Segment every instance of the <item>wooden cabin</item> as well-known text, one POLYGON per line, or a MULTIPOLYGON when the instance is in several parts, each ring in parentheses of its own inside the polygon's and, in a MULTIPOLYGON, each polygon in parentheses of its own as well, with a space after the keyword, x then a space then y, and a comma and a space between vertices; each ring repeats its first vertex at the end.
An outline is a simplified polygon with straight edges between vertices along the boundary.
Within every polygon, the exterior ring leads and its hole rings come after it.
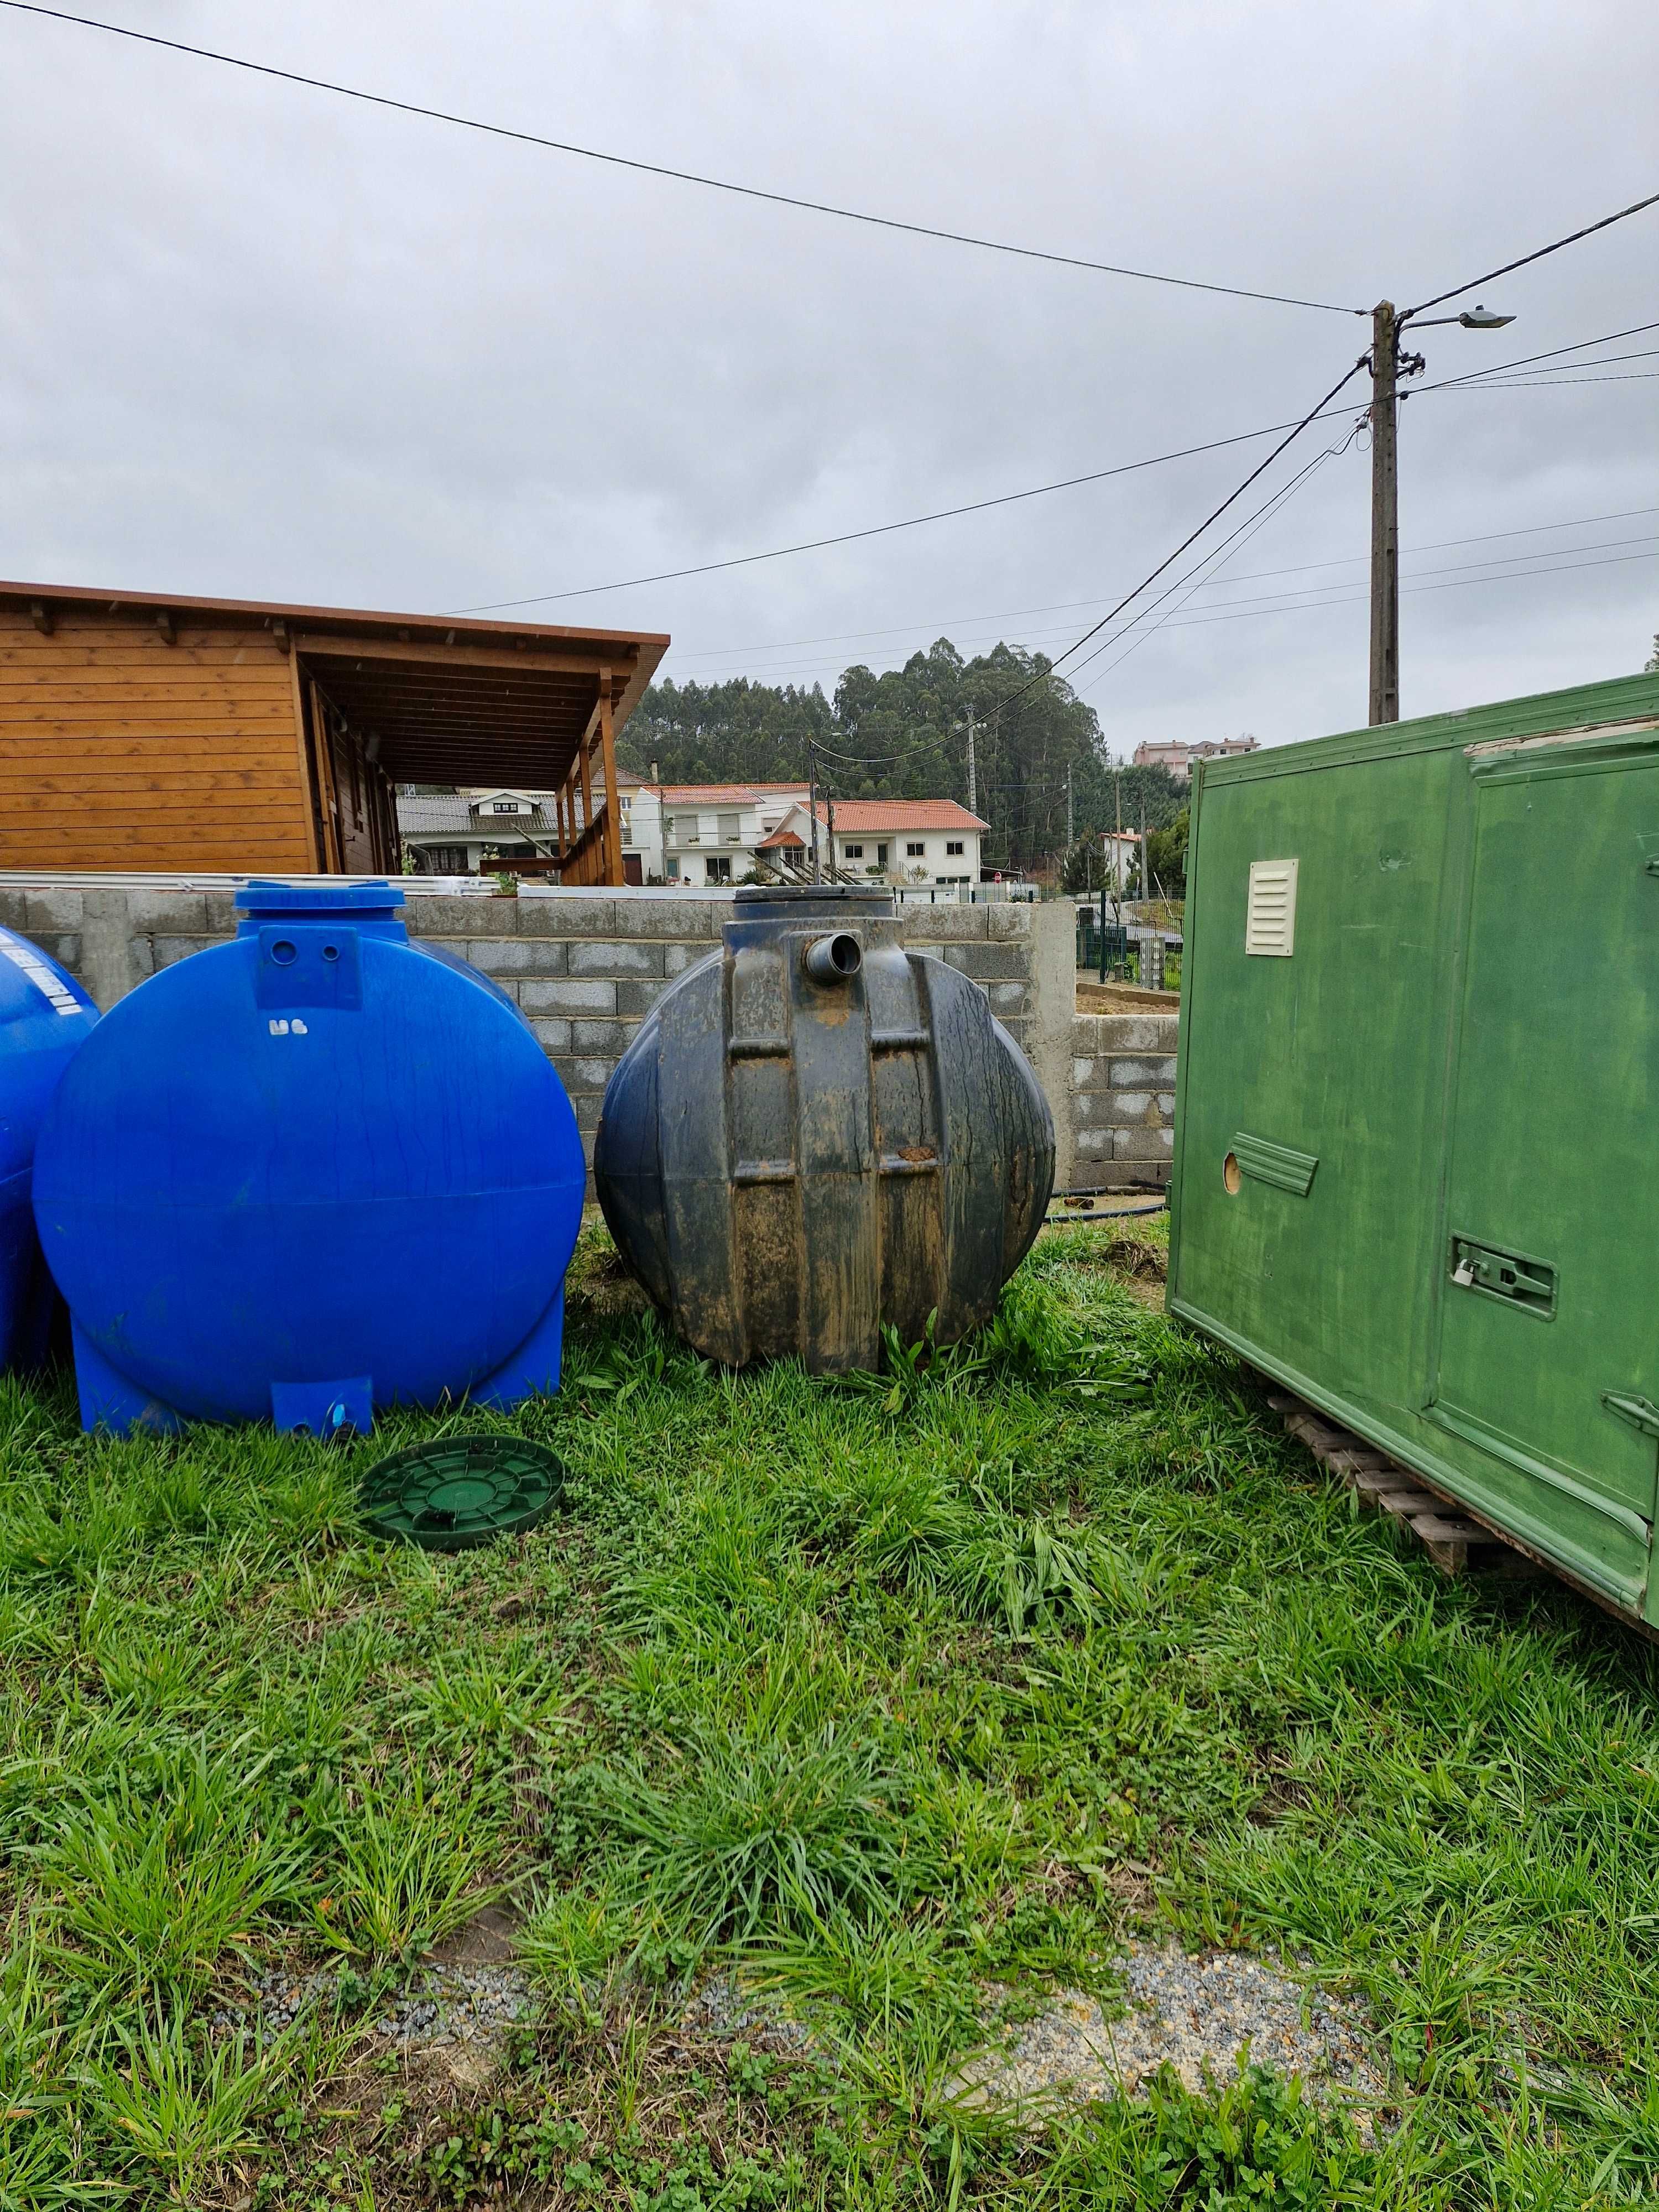
POLYGON ((380 874, 400 869, 396 786, 532 787, 553 793, 557 872, 567 884, 621 884, 624 879, 614 742, 669 645, 666 635, 0 583, 0 869, 380 874))

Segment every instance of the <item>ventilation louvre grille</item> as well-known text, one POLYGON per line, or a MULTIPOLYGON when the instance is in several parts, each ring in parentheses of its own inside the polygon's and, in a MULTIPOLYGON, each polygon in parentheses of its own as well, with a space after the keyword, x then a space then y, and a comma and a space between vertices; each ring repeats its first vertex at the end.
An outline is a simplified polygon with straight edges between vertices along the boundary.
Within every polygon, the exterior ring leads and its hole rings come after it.
POLYGON ((1253 862, 1249 871, 1245 945, 1246 956, 1290 957, 1293 953, 1298 860, 1292 859, 1253 862))

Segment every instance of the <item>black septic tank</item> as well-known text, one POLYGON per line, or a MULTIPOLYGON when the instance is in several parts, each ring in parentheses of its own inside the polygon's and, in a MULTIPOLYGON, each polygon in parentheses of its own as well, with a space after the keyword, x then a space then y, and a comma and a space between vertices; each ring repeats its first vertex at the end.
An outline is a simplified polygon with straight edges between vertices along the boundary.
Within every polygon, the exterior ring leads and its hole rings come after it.
POLYGON ((899 946, 887 893, 833 886, 738 891, 722 948, 691 968, 661 998, 614 1072, 605 1092, 593 1164, 599 1200, 616 1243, 655 1303, 696 1348, 728 1365, 797 1352, 815 1372, 879 1366, 883 1322, 915 1342, 937 1311, 937 1341, 949 1343, 990 1317, 1001 1286, 1031 1245, 1051 1194, 1054 1160, 1053 1117, 1031 1067, 973 981, 945 962, 899 946))

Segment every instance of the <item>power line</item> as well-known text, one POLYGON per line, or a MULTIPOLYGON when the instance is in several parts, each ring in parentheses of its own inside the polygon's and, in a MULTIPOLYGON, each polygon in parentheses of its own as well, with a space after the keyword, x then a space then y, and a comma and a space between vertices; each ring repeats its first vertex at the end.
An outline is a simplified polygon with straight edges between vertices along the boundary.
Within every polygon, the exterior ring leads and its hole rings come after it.
MULTIPOLYGON (((1199 574, 1201 569, 1222 553, 1226 546, 1237 540, 1248 541, 1248 537, 1254 534, 1254 530, 1270 518, 1270 514, 1283 506, 1308 477, 1319 468, 1330 455, 1329 452, 1317 456, 1297 472, 1289 483, 1279 489, 1253 514, 1238 525, 1200 560, 1188 574, 1188 578, 1199 574)), ((885 765, 910 757, 920 752, 936 749, 938 739, 932 739, 921 745, 908 748, 899 753, 886 757, 857 757, 848 755, 840 756, 842 759, 863 765, 885 765)), ((1156 606, 1174 592, 1181 588, 1182 584, 1187 581, 1188 578, 1181 578, 1170 585, 1152 605, 1156 606)), ((1052 667, 1048 671, 1042 672, 1013 694, 1011 698, 1018 698, 1023 691, 1032 687, 1033 683, 1042 680, 1043 677, 1053 672, 1052 667)), ((994 724, 1000 712, 1002 704, 1012 703, 1012 701, 1000 702, 993 709, 988 728, 994 724)), ((1133 626, 1133 621, 1126 626, 1126 629, 1133 626)), ((1152 611, 1148 609, 1143 611, 1143 614, 1152 611)), ((1137 622, 1142 617, 1137 617, 1133 619, 1137 622)), ((1105 620, 1109 621, 1112 618, 1109 617, 1105 620)), ((1127 605, 1127 601, 1121 604, 1127 605)), ((1131 594, 1132 599, 1136 594, 1131 594)), ((1239 495, 1234 494, 1235 498, 1239 495)), ((1330 451, 1340 450, 1334 448, 1330 451)))
POLYGON ((1658 204, 1659 192, 1656 192, 1554 241, 1421 302, 1408 310, 1396 320, 1396 329, 1432 307, 1544 258, 1658 204))
POLYGON ((1203 280, 1196 280, 1002 241, 808 198, 624 155, 404 100, 74 13, 35 4, 33 0, 0 0, 8 9, 84 28, 407 115, 526 145, 727 194, 904 234, 1039 262, 1208 293, 1343 314, 1365 315, 1364 309, 1203 280))
MULTIPOLYGON (((608 582, 441 611, 457 617, 512 610, 717 573, 857 542, 1014 504, 1261 439, 1289 429, 1294 434, 1309 424, 1285 422, 1073 477, 921 514, 750 554, 608 582)), ((1462 387, 1459 379, 1425 386, 1406 397, 1462 387)), ((1346 415, 1346 408, 1322 410, 1310 422, 1346 415)), ((0 0, 0 6, 16 4, 15 0, 0 0)))
MULTIPOLYGON (((1618 381, 1653 380, 1659 372, 1648 372, 1607 376, 1554 376, 1540 374, 1534 377, 1506 380, 1492 380, 1473 388, 1480 390, 1554 389, 1571 385, 1618 381)), ((1465 390, 1472 387, 1458 386, 1426 387, 1431 389, 1465 390)))
MULTIPOLYGON (((1206 609, 1188 615, 1174 614, 1143 630, 1139 626, 1145 616, 1133 617, 1105 642, 1103 651, 1133 634, 1138 644, 1163 627, 1179 628, 1364 603, 1366 592, 1342 582, 1255 602, 1206 609)), ((1431 575, 1451 576, 1452 581, 1418 581, 1401 586, 1402 592, 1424 592, 1527 580, 1534 577, 1659 558, 1659 549, 1601 559, 1553 561, 1536 568, 1508 573, 1464 576, 1454 571, 1426 572, 1431 575)), ((859 763, 878 765, 910 757, 909 752, 882 757, 839 756, 859 763)), ((817 664, 822 669, 840 669, 842 662, 817 664)), ((911 752, 933 750, 932 742, 911 749, 911 752)), ((1013 649, 1026 650, 1033 641, 1021 641, 1013 649)), ((1094 656, 1079 665, 1086 668, 1094 656)))
MULTIPOLYGON (((1081 601, 1053 603, 1015 610, 992 611, 969 617, 918 618, 903 624, 854 633, 824 634, 803 639, 762 641, 676 653, 673 664, 732 658, 755 653, 775 653, 823 643, 849 643, 893 636, 945 633, 958 626, 1006 623, 1030 616, 1079 610, 1105 604, 1105 594, 1081 601)), ((1659 513, 1659 507, 1650 507, 1471 536, 1403 547, 1401 554, 1442 550, 1533 534, 1541 534, 1659 513)), ((1249 572, 1228 579, 1231 584, 1361 562, 1368 557, 1364 553, 1264 571, 1249 572)), ((1209 582, 1195 588, 1212 588, 1209 582)))
POLYGON ((1557 359, 1565 355, 1583 352, 1593 347, 1659 329, 1659 320, 1621 330, 1596 337, 1509 362, 1489 365, 1443 382, 1454 384, 1463 383, 1557 359))
MULTIPOLYGON (((1297 431, 1307 425, 1282 422, 1068 478, 947 508, 770 550, 604 584, 442 611, 457 617, 544 604, 714 573, 862 540, 1020 502, 1256 440, 1293 427, 1297 431)), ((14 4, 14 0, 0 0, 0 6, 14 4)))

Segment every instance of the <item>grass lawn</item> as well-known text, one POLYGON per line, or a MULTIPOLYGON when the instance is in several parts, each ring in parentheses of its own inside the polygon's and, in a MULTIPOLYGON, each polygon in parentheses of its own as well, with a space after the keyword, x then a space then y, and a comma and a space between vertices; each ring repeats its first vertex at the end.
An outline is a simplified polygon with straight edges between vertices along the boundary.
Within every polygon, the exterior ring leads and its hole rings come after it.
POLYGON ((1653 1650, 1554 1584, 1447 1583, 1350 1504, 1279 1431, 1244 1370, 1154 1312, 1109 1258, 1109 1228, 1048 1235, 974 1357, 897 1364, 873 1388, 813 1383, 791 1366, 726 1376, 617 1304, 597 1231, 580 1255, 563 1391, 509 1424, 558 1450, 572 1475, 563 1514, 529 1537, 447 1559, 360 1540, 353 1481, 374 1458, 442 1425, 410 1418, 349 1449, 206 1429, 167 1443, 82 1438, 68 1390, 0 1382, 0 1871, 10 1953, 0 2015, 0 2208, 73 2205, 827 2207, 1575 2206, 1651 2202, 1659 2184, 1659 1747, 1653 1650), (1115 1945, 1147 1930, 1273 1954, 1370 2005, 1400 2107, 1375 2133, 1262 2075, 1076 2112, 1025 2130, 952 2102, 951 2077, 993 2015, 1037 2008, 1056 1985, 1111 1997, 1115 1945), (492 2071, 391 2046, 374 2025, 422 1954, 492 1902, 511 1911, 538 2005, 492 2071), (811 2028, 796 2057, 685 2027, 687 1986, 732 1971, 811 2028), (296 2024, 269 2033, 246 2007, 258 1973, 340 1966, 296 2024))

